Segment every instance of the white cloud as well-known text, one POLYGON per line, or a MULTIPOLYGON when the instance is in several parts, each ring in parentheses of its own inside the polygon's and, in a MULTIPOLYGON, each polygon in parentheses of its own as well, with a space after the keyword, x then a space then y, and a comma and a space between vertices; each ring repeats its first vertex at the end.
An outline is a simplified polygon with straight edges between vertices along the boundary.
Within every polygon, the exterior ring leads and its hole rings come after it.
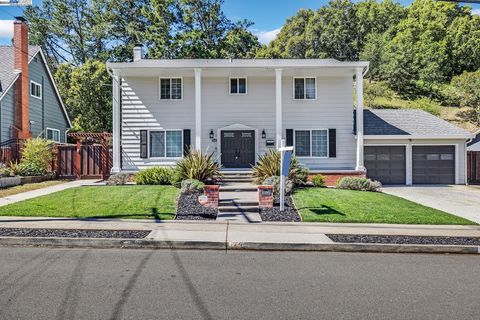
POLYGON ((258 38, 261 44, 267 44, 270 42, 275 39, 279 32, 280 32, 281 28, 279 28, 269 31, 258 31, 254 32, 255 34, 258 38))
POLYGON ((13 24, 13 20, 0 20, 0 38, 12 38, 13 36, 14 31, 13 24))
POLYGON ((473 15, 480 15, 480 8, 476 9, 472 9, 472 11, 471 11, 473 15))

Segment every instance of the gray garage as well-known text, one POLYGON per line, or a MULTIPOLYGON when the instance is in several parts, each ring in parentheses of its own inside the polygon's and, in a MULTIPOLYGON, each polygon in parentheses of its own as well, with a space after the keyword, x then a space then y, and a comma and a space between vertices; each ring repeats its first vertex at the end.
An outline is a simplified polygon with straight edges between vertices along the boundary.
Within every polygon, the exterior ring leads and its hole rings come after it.
POLYGON ((415 184, 455 184, 455 146, 412 146, 412 182, 415 184))
POLYGON ((366 146, 364 150, 364 163, 367 170, 367 176, 371 179, 379 181, 383 184, 406 184, 406 151, 404 146, 366 146))

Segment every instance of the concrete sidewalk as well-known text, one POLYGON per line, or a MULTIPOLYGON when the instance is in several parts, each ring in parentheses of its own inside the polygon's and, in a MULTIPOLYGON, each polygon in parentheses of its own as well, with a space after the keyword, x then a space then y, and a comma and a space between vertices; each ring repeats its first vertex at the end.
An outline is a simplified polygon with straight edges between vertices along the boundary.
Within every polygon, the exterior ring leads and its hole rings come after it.
POLYGON ((408 225, 394 224, 308 223, 272 223, 248 224, 225 221, 221 222, 199 221, 163 221, 116 219, 109 219, 87 220, 63 218, 19 217, 0 217, 0 228, 41 228, 74 229, 135 230, 152 230, 147 238, 168 241, 222 241, 245 242, 290 243, 332 243, 324 234, 357 234, 390 235, 431 236, 480 237, 480 226, 440 225, 408 225))
POLYGON ((74 181, 68 182, 40 189, 25 192, 1 198, 0 199, 0 207, 18 202, 50 194, 56 192, 72 188, 80 186, 89 185, 95 185, 100 180, 76 180, 74 181))

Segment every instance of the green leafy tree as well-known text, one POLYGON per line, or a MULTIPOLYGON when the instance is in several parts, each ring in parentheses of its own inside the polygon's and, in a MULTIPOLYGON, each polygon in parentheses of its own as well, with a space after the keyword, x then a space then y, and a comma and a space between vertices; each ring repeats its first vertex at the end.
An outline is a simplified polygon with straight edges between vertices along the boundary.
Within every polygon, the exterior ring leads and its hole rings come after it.
POLYGON ((453 78, 451 83, 453 87, 457 89, 459 93, 458 97, 460 102, 460 105, 469 109, 467 111, 460 114, 463 118, 479 127, 480 127, 480 69, 474 72, 465 72, 460 75, 453 78))

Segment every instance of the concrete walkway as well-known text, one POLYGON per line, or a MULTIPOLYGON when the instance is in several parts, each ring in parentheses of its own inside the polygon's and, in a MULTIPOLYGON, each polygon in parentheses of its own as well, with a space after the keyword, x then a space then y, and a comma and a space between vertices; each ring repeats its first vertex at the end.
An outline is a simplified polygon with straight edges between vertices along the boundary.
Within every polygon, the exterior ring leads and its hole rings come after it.
POLYGON ((50 194, 56 192, 72 188, 85 185, 94 185, 98 183, 98 180, 76 180, 69 182, 65 183, 44 188, 25 192, 1 198, 0 199, 0 207, 18 202, 50 194))
POLYGON ((383 192, 389 194, 404 198, 411 201, 456 215, 480 224, 480 186, 450 185, 417 185, 415 186, 387 186, 382 189, 383 192))
POLYGON ((435 236, 449 236, 480 237, 480 226, 455 226, 445 225, 441 226, 423 225, 364 224, 312 223, 272 223, 250 224, 226 221, 220 222, 207 222, 165 221, 159 222, 147 220, 108 219, 96 220, 85 220, 62 218, 14 217, 0 217, 0 228, 42 228, 75 229, 132 230, 152 230, 147 238, 156 240, 169 241, 212 242, 270 243, 313 244, 332 243, 326 234, 357 234, 435 236))

